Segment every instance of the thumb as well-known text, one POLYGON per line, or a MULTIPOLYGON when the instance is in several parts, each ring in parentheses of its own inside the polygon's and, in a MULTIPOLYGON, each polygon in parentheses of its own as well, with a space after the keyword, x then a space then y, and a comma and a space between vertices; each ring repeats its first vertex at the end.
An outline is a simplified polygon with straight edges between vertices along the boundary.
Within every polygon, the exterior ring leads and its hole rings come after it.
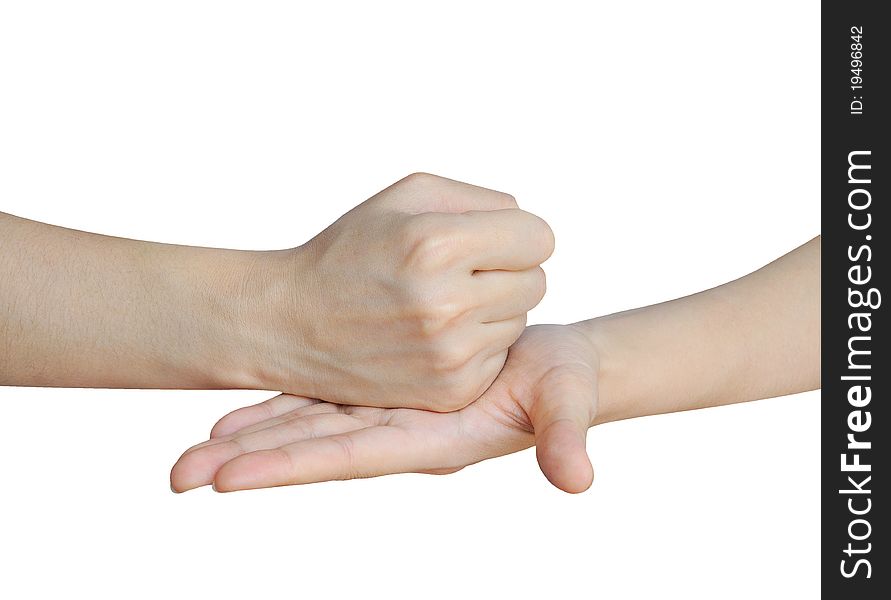
POLYGON ((586 436, 592 420, 595 405, 596 385, 590 374, 577 372, 567 367, 553 372, 539 384, 537 398, 530 416, 534 430, 537 458, 542 472, 553 485, 566 492, 579 493, 588 489, 593 482, 593 469, 586 451, 586 436))
POLYGON ((517 208, 517 204, 512 195, 426 173, 414 173, 393 184, 373 197, 368 201, 384 206, 411 213, 435 212, 460 213, 474 210, 483 211, 517 208))

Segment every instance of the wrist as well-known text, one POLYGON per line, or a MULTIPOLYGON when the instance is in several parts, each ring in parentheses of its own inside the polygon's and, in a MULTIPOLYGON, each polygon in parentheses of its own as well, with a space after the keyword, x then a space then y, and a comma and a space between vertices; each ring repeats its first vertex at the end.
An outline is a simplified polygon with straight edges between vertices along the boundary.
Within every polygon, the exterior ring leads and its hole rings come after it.
POLYGON ((597 371, 597 404, 595 414, 591 426, 629 418, 636 416, 634 403, 630 396, 630 387, 628 383, 628 349, 623 347, 621 336, 616 335, 615 329, 609 321, 609 317, 599 317, 570 325, 585 336, 591 347, 590 363, 597 371))
POLYGON ((297 285, 303 278, 305 260, 301 248, 279 251, 239 252, 214 275, 212 298, 209 303, 215 327, 221 328, 222 352, 217 356, 218 362, 212 367, 221 387, 239 389, 258 389, 304 393, 310 391, 292 389, 290 383, 300 378, 295 371, 304 364, 308 322, 313 313, 302 302, 303 297, 297 285))
POLYGON ((739 352, 740 342, 728 344, 735 331, 740 331, 739 318, 734 311, 734 303, 726 299, 726 285, 698 294, 659 304, 596 318, 579 324, 587 333, 599 359, 599 386, 600 408, 597 419, 598 423, 635 417, 694 409, 740 401, 740 390, 749 390, 751 377, 746 376, 746 357, 739 352))

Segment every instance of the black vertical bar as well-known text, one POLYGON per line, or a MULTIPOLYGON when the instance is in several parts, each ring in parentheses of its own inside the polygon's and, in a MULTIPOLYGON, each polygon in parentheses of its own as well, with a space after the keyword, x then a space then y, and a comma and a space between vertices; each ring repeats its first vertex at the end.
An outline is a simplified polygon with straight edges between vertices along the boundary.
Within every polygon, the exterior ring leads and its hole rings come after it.
POLYGON ((887 548, 888 495, 876 491, 891 484, 888 467, 878 456, 891 453, 891 410, 891 360, 888 353, 889 309, 883 305, 891 302, 888 251, 889 223, 889 133, 887 113, 891 108, 887 79, 891 76, 891 61, 888 54, 891 23, 878 15, 889 8, 889 3, 842 0, 829 0, 822 3, 821 175, 823 248, 822 269, 822 585, 827 597, 861 599, 891 597, 888 584, 891 574, 887 548))

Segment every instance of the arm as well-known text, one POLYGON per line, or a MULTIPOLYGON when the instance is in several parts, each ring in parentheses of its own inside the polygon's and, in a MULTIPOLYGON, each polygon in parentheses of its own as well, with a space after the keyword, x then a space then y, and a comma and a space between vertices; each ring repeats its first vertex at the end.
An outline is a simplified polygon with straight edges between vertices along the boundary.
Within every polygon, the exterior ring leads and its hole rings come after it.
POLYGON ((393 185, 351 211, 303 247, 283 251, 251 252, 158 244, 73 231, 0 214, 0 385, 185 388, 243 388, 284 390, 348 404, 406 405, 452 411, 474 400, 491 384, 504 362, 508 348, 523 331, 526 313, 544 294, 544 275, 539 266, 553 249, 553 237, 545 222, 517 208, 512 196, 429 175, 413 175, 393 185))
POLYGON ((820 277, 821 237, 817 237, 786 255, 742 278, 694 295, 659 304, 578 323, 594 345, 599 364, 600 400, 596 422, 742 402, 820 388, 820 277))
POLYGON ((285 271, 288 252, 248 252, 161 244, 105 236, 56 227, 0 213, 0 355, 0 385, 82 387, 213 388, 263 387, 262 376, 242 350, 257 346, 265 330, 263 307, 274 307, 285 279, 274 271, 285 271))
POLYGON ((410 472, 449 473, 479 461, 536 446, 540 468, 554 485, 568 492, 584 492, 590 485, 594 474, 584 446, 588 427, 613 420, 747 401, 819 388, 820 382, 820 237, 748 276, 704 292, 665 303, 569 325, 530 326, 512 348, 500 376, 481 398, 456 413, 438 414, 418 410, 348 407, 287 395, 230 413, 215 425, 210 440, 186 451, 174 467, 170 479, 174 490, 182 491, 211 483, 223 491, 410 472))

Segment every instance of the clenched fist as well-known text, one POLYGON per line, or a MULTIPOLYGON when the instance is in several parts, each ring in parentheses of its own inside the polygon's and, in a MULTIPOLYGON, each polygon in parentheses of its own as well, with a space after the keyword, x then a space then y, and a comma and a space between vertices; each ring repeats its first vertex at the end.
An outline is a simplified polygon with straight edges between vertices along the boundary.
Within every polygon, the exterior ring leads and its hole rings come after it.
POLYGON ((444 411, 457 410, 478 398, 496 378, 511 346, 524 330, 527 311, 537 305, 545 293, 545 274, 539 265, 553 253, 554 237, 545 221, 519 209, 510 195, 426 174, 413 174, 389 187, 349 212, 308 243, 288 253, 283 262, 288 284, 278 294, 286 306, 270 343, 271 352, 262 374, 269 387, 338 403, 384 407, 410 407, 444 411))

